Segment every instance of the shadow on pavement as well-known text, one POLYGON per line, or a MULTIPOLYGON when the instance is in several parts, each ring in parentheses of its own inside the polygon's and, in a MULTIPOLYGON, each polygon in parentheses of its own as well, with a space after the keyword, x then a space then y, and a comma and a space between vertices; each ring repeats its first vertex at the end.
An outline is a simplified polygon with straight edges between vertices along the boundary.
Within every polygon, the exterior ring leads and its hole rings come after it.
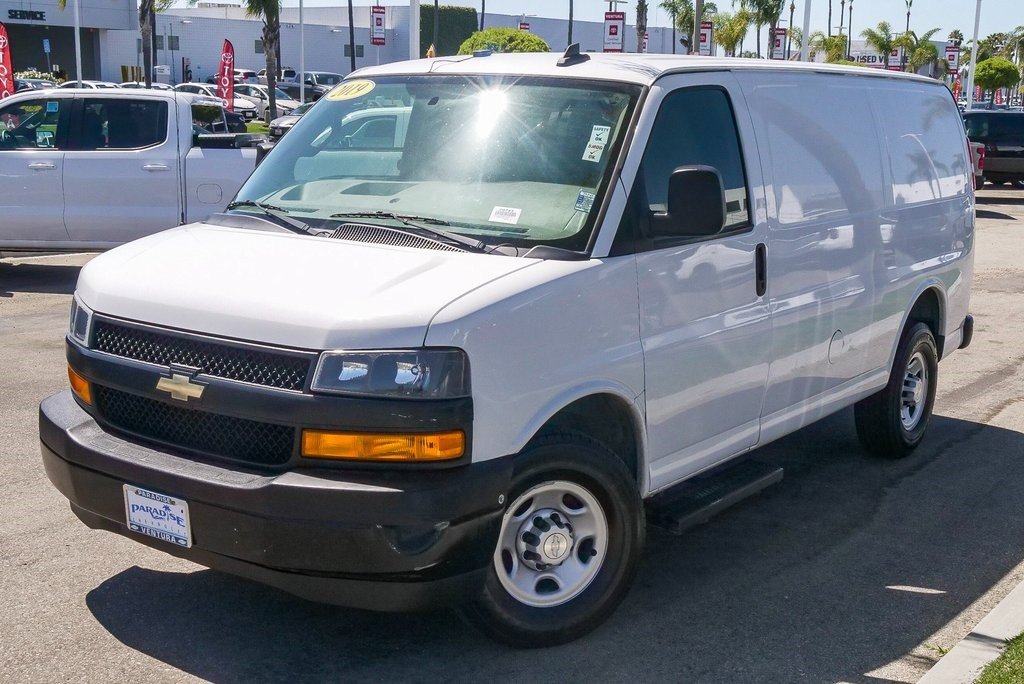
POLYGON ((125 645, 198 677, 224 683, 273 680, 500 681, 560 673, 576 680, 609 681, 630 680, 703 682, 880 681, 869 673, 903 656, 964 610, 1024 558, 1024 548, 1008 541, 1024 539, 1024 434, 987 425, 940 417, 934 418, 925 442, 910 458, 893 462, 867 458, 857 444, 848 410, 757 451, 756 458, 785 466, 784 481, 679 538, 651 529, 645 559, 632 592, 606 625, 572 645, 520 653, 487 641, 452 614, 385 615, 315 605, 251 583, 206 570, 183 574, 132 568, 110 578, 87 595, 87 605, 99 622, 125 645))
POLYGON ((6 263, 0 260, 0 297, 9 297, 19 293, 73 294, 81 266, 34 263, 6 263))
POLYGON ((1017 219, 1011 215, 1000 212, 981 209, 976 209, 976 218, 995 219, 1016 221, 1017 219))
POLYGON ((976 204, 981 205, 998 204, 1009 205, 1024 204, 1024 190, 1020 190, 1004 188, 1002 192, 994 193, 987 192, 983 196, 982 194, 976 195, 976 204))

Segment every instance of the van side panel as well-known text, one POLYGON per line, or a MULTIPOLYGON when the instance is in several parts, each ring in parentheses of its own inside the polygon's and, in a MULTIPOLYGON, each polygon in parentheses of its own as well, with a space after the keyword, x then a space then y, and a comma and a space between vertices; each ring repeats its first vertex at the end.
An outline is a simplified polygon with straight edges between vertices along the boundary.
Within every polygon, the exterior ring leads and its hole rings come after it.
POLYGON ((885 203, 885 181, 880 136, 864 93, 865 79, 813 73, 743 72, 738 74, 751 107, 765 178, 769 229, 767 274, 773 329, 773 351, 762 415, 764 419, 815 397, 822 399, 875 366, 869 359, 877 287, 877 260, 881 245, 881 226, 885 203))
MULTIPOLYGON (((890 366, 905 317, 926 286, 937 291, 942 318, 939 336, 950 338, 954 350, 960 338, 959 330, 968 311, 973 262, 974 203, 971 165, 960 115, 947 89, 940 84, 895 82, 881 79, 871 82, 867 95, 876 115, 884 145, 886 171, 890 178, 881 228, 876 319, 869 358, 871 365, 890 366)), ((947 344, 942 353, 946 354, 953 350, 947 344)))

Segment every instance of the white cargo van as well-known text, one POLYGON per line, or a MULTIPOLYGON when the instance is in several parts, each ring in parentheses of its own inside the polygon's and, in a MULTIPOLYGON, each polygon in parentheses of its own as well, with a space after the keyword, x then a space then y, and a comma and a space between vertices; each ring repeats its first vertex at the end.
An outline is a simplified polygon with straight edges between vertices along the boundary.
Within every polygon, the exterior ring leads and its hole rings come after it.
POLYGON ((564 55, 486 55, 392 64, 363 70, 329 92, 260 163, 226 214, 136 241, 94 259, 81 273, 66 346, 72 389, 41 404, 41 448, 47 473, 85 524, 319 601, 386 611, 456 604, 489 634, 515 645, 563 643, 592 629, 610 614, 631 585, 645 537, 645 502, 845 406, 854 405, 858 433, 867 450, 881 457, 904 457, 922 441, 932 411, 939 361, 970 341, 974 200, 965 134, 955 103, 941 82, 862 69, 699 57, 583 55, 571 49, 564 55), (378 107, 408 112, 403 131, 344 138, 334 129, 352 113, 378 107))

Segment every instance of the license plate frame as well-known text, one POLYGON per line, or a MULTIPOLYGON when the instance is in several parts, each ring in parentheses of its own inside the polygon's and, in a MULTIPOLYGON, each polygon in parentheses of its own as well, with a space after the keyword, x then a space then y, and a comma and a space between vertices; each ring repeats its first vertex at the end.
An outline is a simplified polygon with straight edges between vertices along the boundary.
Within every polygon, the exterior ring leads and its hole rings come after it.
POLYGON ((126 525, 134 532, 155 538, 182 548, 191 548, 193 540, 189 515, 188 502, 183 499, 129 484, 123 484, 123 494, 125 505, 126 525))

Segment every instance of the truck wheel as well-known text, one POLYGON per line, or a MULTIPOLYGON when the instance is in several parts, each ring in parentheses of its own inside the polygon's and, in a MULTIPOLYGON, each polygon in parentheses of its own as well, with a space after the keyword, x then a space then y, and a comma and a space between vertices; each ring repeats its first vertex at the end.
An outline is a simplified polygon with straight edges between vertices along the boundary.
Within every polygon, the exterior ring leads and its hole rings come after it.
POLYGON ((863 447, 874 455, 893 459, 905 457, 918 445, 924 435, 932 412, 937 382, 937 348, 931 331, 925 323, 916 323, 908 327, 901 340, 887 386, 879 392, 855 404, 855 420, 858 437, 863 447))
POLYGON ((976 191, 984 188, 985 182, 985 178, 982 176, 975 176, 974 181, 974 187, 976 191))
POLYGON ((562 644, 586 634, 604 621, 624 598, 635 574, 645 535, 644 511, 635 482, 621 460, 602 444, 579 433, 561 433, 540 438, 517 457, 498 540, 482 594, 462 610, 464 615, 488 636, 513 646, 531 648, 562 644))

